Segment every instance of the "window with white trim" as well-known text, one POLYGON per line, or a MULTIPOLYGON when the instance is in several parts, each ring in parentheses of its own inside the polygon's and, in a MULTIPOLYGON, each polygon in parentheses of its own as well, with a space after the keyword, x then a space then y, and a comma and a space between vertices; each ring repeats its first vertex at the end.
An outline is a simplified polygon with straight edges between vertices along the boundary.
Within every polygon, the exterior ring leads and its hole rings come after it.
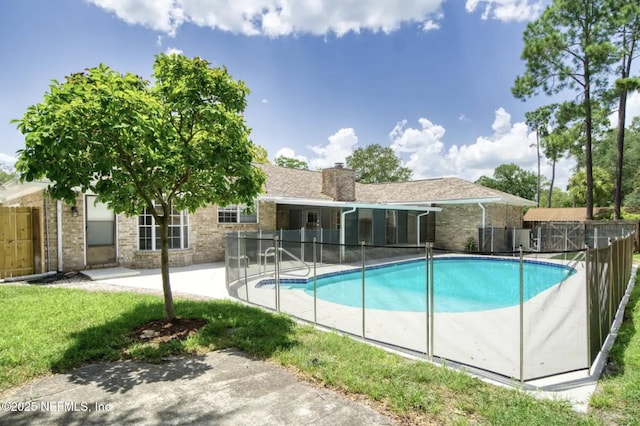
POLYGON ((218 223, 237 223, 254 224, 258 222, 258 212, 257 205, 254 205, 253 211, 250 213, 246 212, 247 204, 235 204, 233 205, 229 205, 225 207, 218 207, 218 223))
MULTIPOLYGON (((183 249, 188 248, 189 243, 188 238, 188 215, 186 211, 179 211, 173 206, 169 219, 168 234, 169 249, 183 249)), ((160 230, 149 210, 145 208, 139 218, 139 250, 161 250, 160 230)), ((161 207, 157 203, 155 207, 161 207)))

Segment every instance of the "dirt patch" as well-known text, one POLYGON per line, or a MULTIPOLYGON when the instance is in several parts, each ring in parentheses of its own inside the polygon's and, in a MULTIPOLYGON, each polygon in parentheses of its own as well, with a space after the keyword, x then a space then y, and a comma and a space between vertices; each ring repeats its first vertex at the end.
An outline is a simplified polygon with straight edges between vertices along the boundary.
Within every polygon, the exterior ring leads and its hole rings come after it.
POLYGON ((155 320, 137 327, 130 335, 134 340, 141 342, 161 343, 173 340, 184 340, 188 337, 195 334, 199 331, 207 324, 206 320, 200 319, 180 318, 176 318, 172 320, 155 320))

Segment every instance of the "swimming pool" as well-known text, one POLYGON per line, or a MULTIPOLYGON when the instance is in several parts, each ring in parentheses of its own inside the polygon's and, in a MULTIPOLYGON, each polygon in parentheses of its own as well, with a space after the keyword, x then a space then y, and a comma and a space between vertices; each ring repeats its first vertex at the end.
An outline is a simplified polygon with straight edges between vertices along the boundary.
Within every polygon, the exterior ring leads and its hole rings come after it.
MULTIPOLYGON (((472 257, 435 258, 433 263, 434 285, 434 312, 467 312, 494 309, 517 305, 519 301, 519 259, 472 257)), ((365 270, 365 304, 367 308, 395 311, 425 312, 425 260, 419 260, 369 267, 365 270)), ((317 295, 318 299, 353 307, 362 307, 362 272, 358 270, 319 276, 317 280, 317 295)), ((576 271, 565 266, 551 263, 525 260, 523 267, 525 301, 569 277, 576 271)), ((293 289, 300 289, 313 296, 313 280, 306 281, 281 279, 281 285, 293 289)))

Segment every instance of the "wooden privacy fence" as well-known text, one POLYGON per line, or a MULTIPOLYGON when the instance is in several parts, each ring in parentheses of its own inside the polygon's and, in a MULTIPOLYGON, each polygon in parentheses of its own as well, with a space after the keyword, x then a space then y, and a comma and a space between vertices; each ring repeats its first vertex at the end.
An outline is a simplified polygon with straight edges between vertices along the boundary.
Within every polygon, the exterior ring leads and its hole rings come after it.
POLYGON ((40 239, 39 218, 38 208, 26 207, 0 207, 0 278, 29 275, 36 272, 35 258, 39 256, 40 239))

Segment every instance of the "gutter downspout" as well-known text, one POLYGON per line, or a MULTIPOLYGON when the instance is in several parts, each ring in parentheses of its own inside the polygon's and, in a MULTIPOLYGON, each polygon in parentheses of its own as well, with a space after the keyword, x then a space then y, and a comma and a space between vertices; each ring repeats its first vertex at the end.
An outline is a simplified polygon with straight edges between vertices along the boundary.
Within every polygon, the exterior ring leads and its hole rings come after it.
POLYGON ((340 233, 340 243, 341 247, 340 252, 341 253, 340 258, 342 262, 345 257, 345 251, 346 229, 345 223, 346 215, 356 212, 357 208, 354 207, 350 210, 341 212, 341 219, 340 226, 341 224, 340 233))
POLYGON ((57 262, 58 266, 57 269, 60 273, 63 269, 62 250, 62 203, 59 199, 57 202, 57 262))
MULTIPOLYGON (((483 207, 483 204, 479 202, 478 204, 479 206, 482 210, 482 234, 484 240, 484 234, 486 226, 486 209, 484 205, 483 207)), ((479 247, 481 243, 480 241, 479 241, 478 242, 479 247)), ((483 244, 484 246, 484 241, 482 241, 482 246, 483 244)))
POLYGON ((420 223, 420 219, 425 216, 429 215, 430 211, 428 211, 417 215, 416 217, 417 225, 416 230, 417 228, 416 243, 418 245, 420 245, 420 236, 421 230, 420 223))
POLYGON ((50 248, 48 216, 48 197, 45 193, 44 198, 44 221, 45 235, 46 257, 46 272, 51 272, 50 257, 50 248))

